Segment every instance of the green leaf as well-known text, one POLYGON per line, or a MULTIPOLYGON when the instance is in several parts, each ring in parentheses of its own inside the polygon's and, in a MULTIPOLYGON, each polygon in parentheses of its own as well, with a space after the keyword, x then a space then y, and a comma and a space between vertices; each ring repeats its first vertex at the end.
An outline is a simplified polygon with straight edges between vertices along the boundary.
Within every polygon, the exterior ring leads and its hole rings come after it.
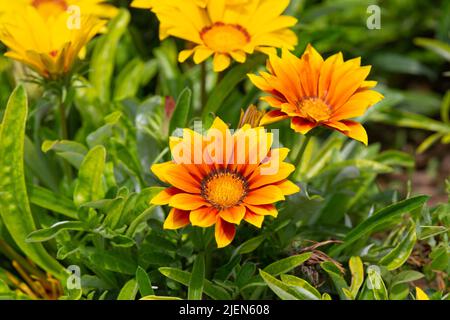
POLYGON ((150 295, 142 298, 139 300, 159 300, 163 301, 168 300, 182 300, 182 299, 178 297, 168 296, 162 296, 150 295))
POLYGON ((66 160, 75 167, 79 168, 82 162, 84 157, 88 151, 85 146, 79 143, 73 141, 61 140, 53 140, 55 141, 45 140, 42 145, 41 148, 44 153, 51 151, 54 151, 58 155, 66 160))
POLYGON ((429 196, 417 196, 412 198, 406 199, 379 210, 370 217, 351 230, 345 237, 343 243, 333 247, 330 251, 330 255, 333 256, 362 237, 370 234, 372 230, 386 222, 391 221, 399 217, 404 213, 414 210, 421 207, 428 200, 429 196))
POLYGON ((444 136, 444 134, 439 132, 437 133, 435 133, 427 137, 417 148, 416 152, 419 154, 423 153, 424 152, 428 149, 435 143, 444 136))
MULTIPOLYGON (((163 267, 158 269, 162 274, 168 278, 178 282, 186 286, 189 286, 191 275, 189 272, 183 271, 179 269, 167 267, 163 267)), ((207 279, 204 279, 203 288, 204 293, 213 299, 218 300, 231 300, 231 296, 222 288, 215 285, 207 279)))
POLYGON ((93 52, 90 66, 89 79, 97 93, 101 102, 106 102, 110 100, 111 94, 111 81, 114 70, 115 58, 118 45, 120 39, 126 30, 130 19, 130 15, 128 11, 124 9, 121 9, 115 18, 108 24, 108 32, 100 37, 96 45, 93 52))
POLYGON ((127 282, 126 283, 121 290, 117 298, 117 300, 135 300, 137 292, 138 292, 138 285, 136 279, 132 279, 127 282))
POLYGON ((282 274, 281 277, 282 282, 283 282, 294 288, 295 291, 301 296, 302 296, 303 300, 320 300, 321 298, 320 292, 305 280, 301 278, 295 277, 296 276, 282 274))
POLYGON ((82 231, 86 230, 84 223, 77 221, 62 221, 54 224, 50 227, 45 229, 37 230, 30 233, 27 237, 27 242, 40 242, 47 241, 54 238, 61 232, 65 230, 69 230, 82 231))
POLYGON ((407 283, 418 280, 424 277, 425 276, 421 273, 417 271, 411 270, 407 270, 399 273, 393 277, 390 283, 391 289, 395 286, 400 284, 407 283))
POLYGON ((353 159, 347 160, 341 162, 335 163, 329 165, 315 177, 322 177, 327 176, 333 174, 333 175, 345 168, 353 166, 357 168, 362 171, 377 173, 387 173, 392 172, 392 168, 386 165, 379 162, 374 161, 365 159, 353 159))
POLYGON ((203 254, 198 254, 194 262, 193 270, 190 279, 188 289, 188 300, 202 300, 202 295, 204 282, 205 270, 205 263, 203 254))
POLYGON ((419 237, 418 235, 419 240, 422 240, 439 235, 440 234, 445 233, 450 231, 450 229, 444 226, 419 226, 420 230, 419 237))
POLYGON ((121 101, 127 98, 135 97, 139 89, 143 75, 144 63, 139 58, 135 58, 128 63, 121 71, 115 79, 114 92, 114 100, 121 101))
POLYGON ((153 295, 154 295, 154 290, 153 290, 151 281, 147 273, 144 269, 139 266, 136 271, 136 280, 138 284, 139 290, 140 293, 142 297, 153 295))
POLYGON ((349 290, 348 284, 347 284, 345 280, 341 274, 339 269, 335 266, 335 264, 330 261, 326 261, 320 264, 320 265, 323 270, 327 272, 327 273, 330 277, 338 293, 339 297, 343 300, 348 300, 349 298, 344 291, 344 289, 349 290))
POLYGON ((220 82, 211 92, 207 102, 203 110, 202 116, 203 118, 207 117, 210 113, 217 113, 223 105, 223 103, 228 96, 243 79, 245 79, 247 73, 260 63, 260 59, 252 59, 254 60, 249 60, 245 63, 237 66, 230 70, 220 82))
POLYGON ((381 153, 375 157, 376 161, 385 165, 392 166, 397 165, 395 166, 400 166, 408 168, 413 168, 415 164, 414 157, 404 152, 393 150, 389 150, 381 153))
POLYGON ((412 252, 417 239, 416 232, 416 227, 414 223, 412 223, 407 232, 397 245, 386 255, 379 260, 379 264, 387 267, 387 269, 391 271, 396 269, 402 266, 406 261, 412 252))
POLYGON ((300 300, 301 296, 294 289, 288 285, 277 279, 268 273, 267 273, 262 270, 259 271, 261 277, 269 287, 280 299, 285 300, 300 300))
POLYGON ((414 38, 414 43, 419 46, 424 47, 436 53, 448 61, 450 61, 450 45, 444 42, 435 39, 423 38, 414 38))
POLYGON ((52 274, 63 281, 67 275, 63 267, 51 256, 47 252, 41 244, 33 243, 28 243, 26 240, 27 235, 37 229, 31 212, 26 188, 24 170, 24 148, 25 130, 28 111, 27 98, 26 93, 23 87, 19 86, 13 92, 8 102, 0 129, 0 215, 4 225, 17 245, 25 255, 43 269, 52 274))
POLYGON ((177 100, 175 109, 172 116, 170 121, 169 134, 173 134, 174 131, 179 128, 185 128, 187 125, 188 117, 191 112, 191 105, 192 91, 186 87, 180 94, 177 100))
POLYGON ((105 166, 106 154, 106 149, 102 146, 96 146, 88 152, 83 161, 80 168, 77 181, 74 192, 74 203, 78 206, 90 202, 101 199, 104 193, 103 189, 102 180, 105 166))
POLYGON ((34 184, 28 184, 27 186, 29 194, 29 201, 33 204, 38 206, 52 211, 58 213, 60 213, 70 218, 75 219, 78 217, 77 210, 76 206, 74 205, 73 201, 61 195, 58 195, 47 189, 38 186, 34 184))
POLYGON ((388 294, 383 280, 380 273, 379 272, 376 268, 368 268, 367 270, 368 276, 367 274, 366 285, 367 289, 371 290, 376 301, 377 300, 387 300, 388 298, 388 294))
POLYGON ((309 252, 298 255, 291 256, 277 261, 271 264, 264 268, 264 272, 265 272, 273 276, 275 276, 279 275, 283 273, 286 273, 295 268, 299 266, 310 258, 312 254, 311 252, 309 252))
POLYGON ((356 299, 359 290, 364 281, 364 270, 362 261, 360 257, 354 256, 356 257, 351 257, 349 261, 349 266, 351 273, 352 276, 350 288, 349 290, 351 294, 353 300, 356 299))
POLYGON ((240 246, 235 249, 234 255, 237 254, 246 254, 252 252, 258 248, 264 240, 265 239, 265 235, 261 235, 250 239, 241 244, 240 246))

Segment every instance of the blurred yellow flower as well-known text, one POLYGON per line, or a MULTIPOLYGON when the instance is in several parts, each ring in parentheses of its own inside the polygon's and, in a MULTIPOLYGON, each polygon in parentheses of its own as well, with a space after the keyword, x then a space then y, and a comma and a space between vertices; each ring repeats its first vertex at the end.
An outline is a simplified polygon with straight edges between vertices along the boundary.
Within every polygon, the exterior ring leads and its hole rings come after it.
POLYGON ((297 38, 294 32, 288 28, 295 25, 297 21, 295 17, 281 15, 289 4, 290 0, 234 0, 230 1, 216 0, 188 0, 180 1, 176 0, 156 1, 135 0, 131 6, 143 8, 151 8, 160 21, 160 39, 172 36, 186 40, 196 44, 193 49, 181 51, 179 55, 179 61, 183 62, 192 55, 195 63, 200 63, 214 55, 213 65, 214 71, 219 72, 227 68, 230 64, 232 59, 240 63, 245 62, 247 54, 252 54, 255 50, 266 53, 274 53, 276 48, 284 48, 292 50, 297 43, 297 38))
POLYGON ((429 299, 428 295, 420 288, 418 287, 414 288, 416 289, 416 300, 429 300, 429 299))
POLYGON ((361 58, 356 58, 344 62, 342 53, 338 53, 324 60, 321 56, 312 46, 308 45, 302 57, 298 58, 288 51, 284 50, 281 58, 275 55, 271 55, 267 65, 268 72, 261 72, 260 76, 254 75, 249 75, 251 81, 260 89, 271 95, 261 98, 276 109, 265 114, 260 124, 263 125, 289 118, 291 119, 291 128, 300 133, 305 134, 317 126, 324 126, 338 131, 367 145, 368 140, 366 131, 360 123, 349 119, 363 115, 369 107, 382 100, 383 95, 370 89, 376 86, 377 82, 365 80, 371 70, 370 66, 360 66, 361 58))
POLYGON ((235 235, 235 225, 239 225, 244 220, 257 227, 261 227, 265 216, 268 215, 276 217, 278 213, 274 203, 285 199, 285 196, 299 191, 298 186, 286 179, 296 168, 291 164, 283 162, 289 152, 287 148, 271 149, 274 137, 262 127, 252 128, 247 124, 232 134, 226 124, 217 117, 205 136, 189 129, 184 129, 182 137, 170 137, 170 147, 173 161, 153 165, 151 169, 158 178, 170 186, 151 200, 152 205, 168 205, 172 208, 164 223, 164 229, 177 229, 190 224, 204 228, 215 225, 215 238, 219 248, 231 243, 235 235))
POLYGON ((0 5, 0 20, 2 24, 0 28, 0 40, 10 49, 5 55, 29 66, 45 78, 56 79, 69 72, 74 62, 86 44, 105 26, 106 21, 99 17, 111 17, 116 14, 117 9, 98 0, 20 0, 7 5, 0 5))

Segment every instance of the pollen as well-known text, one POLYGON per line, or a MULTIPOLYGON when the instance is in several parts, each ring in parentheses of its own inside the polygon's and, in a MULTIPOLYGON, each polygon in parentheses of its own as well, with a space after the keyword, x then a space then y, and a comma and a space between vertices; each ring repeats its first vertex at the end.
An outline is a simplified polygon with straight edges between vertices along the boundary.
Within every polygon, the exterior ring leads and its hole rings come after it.
POLYGON ((203 40, 204 44, 212 50, 216 52, 227 53, 242 49, 246 44, 250 42, 250 36, 245 28, 237 24, 227 24, 220 22, 215 22, 212 26, 206 27, 200 32, 201 39, 203 40))
POLYGON ((214 171, 204 178, 202 182, 202 197, 215 207, 220 210, 232 207, 240 204, 245 197, 248 191, 248 184, 245 178, 240 174, 236 172, 225 169, 214 171))
POLYGON ((313 97, 315 98, 306 98, 302 100, 298 103, 298 108, 300 113, 311 121, 315 122, 319 122, 329 120, 332 114, 332 108, 325 102, 322 99, 313 97))

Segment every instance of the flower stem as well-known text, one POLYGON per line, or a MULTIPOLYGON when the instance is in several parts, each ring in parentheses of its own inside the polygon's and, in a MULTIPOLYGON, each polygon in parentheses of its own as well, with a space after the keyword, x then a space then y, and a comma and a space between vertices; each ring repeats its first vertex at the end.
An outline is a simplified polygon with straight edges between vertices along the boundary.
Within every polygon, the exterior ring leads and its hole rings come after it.
POLYGON ((202 63, 201 64, 201 106, 201 110, 203 110, 205 106, 207 101, 206 84, 207 73, 206 68, 206 63, 204 62, 202 63))
MULTIPOLYGON (((66 105, 64 101, 63 95, 61 93, 61 95, 58 108, 59 108, 60 121, 61 135, 61 139, 64 140, 69 140, 69 136, 67 123, 66 114, 66 105)), ((63 169, 68 180, 71 181, 72 179, 72 171, 69 163, 64 158, 63 163, 63 169)))
POLYGON ((305 151, 310 141, 311 137, 311 135, 305 135, 304 139, 303 140, 299 151, 295 160, 295 163, 296 169, 294 173, 294 177, 297 177, 300 171, 301 162, 305 151))

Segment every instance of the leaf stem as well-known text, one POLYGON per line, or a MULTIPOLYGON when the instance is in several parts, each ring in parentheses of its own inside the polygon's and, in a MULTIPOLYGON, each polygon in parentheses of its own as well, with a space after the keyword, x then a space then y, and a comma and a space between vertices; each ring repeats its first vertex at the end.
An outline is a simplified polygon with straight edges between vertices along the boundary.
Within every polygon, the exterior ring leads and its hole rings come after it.
POLYGON ((308 145, 310 141, 311 137, 311 135, 305 135, 303 140, 299 151, 295 160, 295 166, 296 168, 294 173, 294 177, 297 177, 300 171, 300 167, 303 156, 308 145))

